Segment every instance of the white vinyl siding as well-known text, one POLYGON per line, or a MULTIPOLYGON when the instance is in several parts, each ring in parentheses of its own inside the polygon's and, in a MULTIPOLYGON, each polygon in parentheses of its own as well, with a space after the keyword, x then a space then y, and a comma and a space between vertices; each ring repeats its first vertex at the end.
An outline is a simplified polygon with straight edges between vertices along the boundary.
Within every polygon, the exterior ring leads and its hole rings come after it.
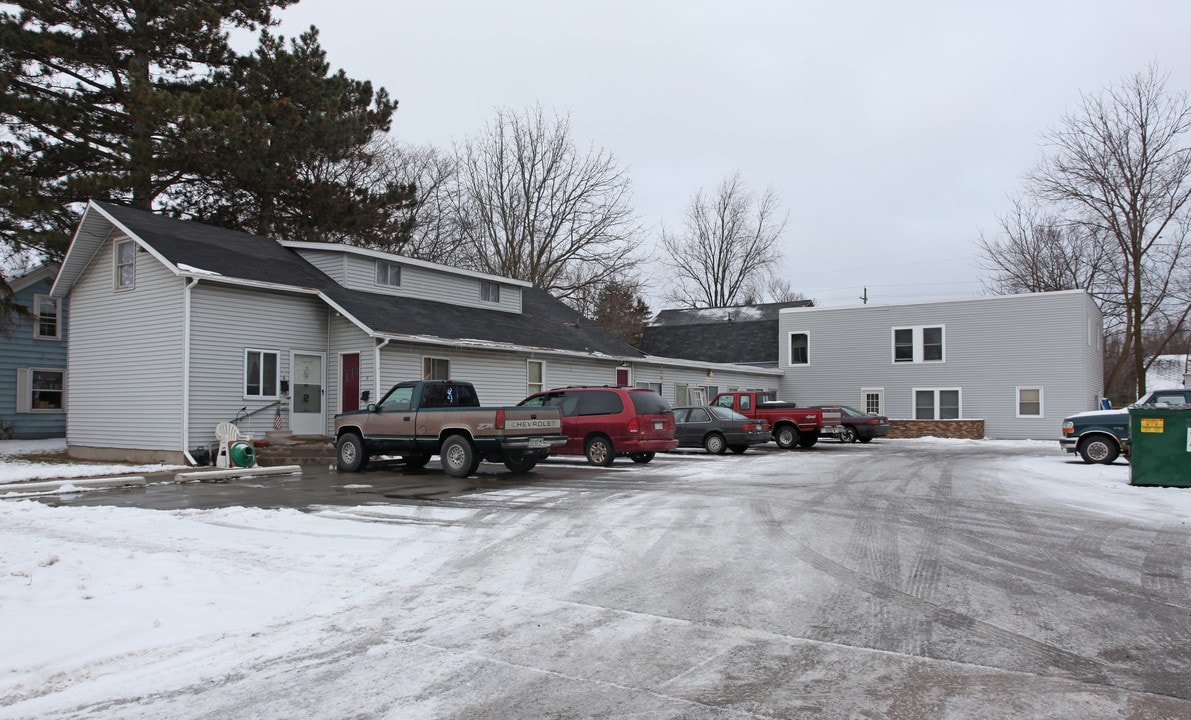
MULTIPOLYGON (((214 439, 214 428, 219 422, 233 421, 241 407, 252 416, 240 423, 240 429, 259 438, 272 431, 278 398, 268 396, 245 398, 245 350, 254 349, 278 353, 278 379, 291 378, 290 358, 293 352, 323 353, 327 342, 327 307, 317 298, 295 294, 261 292, 201 281, 191 292, 191 362, 190 447, 214 439), (243 331, 245 319, 269 319, 249 323, 249 332, 243 331)), ((362 356, 362 365, 371 356, 362 356)))
POLYGON ((500 282, 496 280, 489 281, 473 273, 447 268, 428 267, 413 261, 402 261, 399 257, 391 256, 391 260, 356 253, 300 248, 296 252, 349 289, 406 297, 410 297, 463 306, 521 312, 521 285, 500 283, 499 298, 496 302, 481 299, 480 282, 500 282), (386 261, 400 265, 400 286, 378 284, 377 261, 386 261))
MULTIPOLYGON (((135 286, 113 293, 114 245, 108 241, 71 290, 71 318, 66 395, 68 399, 67 443, 84 447, 181 450, 183 352, 183 281, 153 259, 150 254, 137 252, 135 286)), ((241 332, 244 316, 233 312, 222 318, 225 334, 230 326, 241 332)), ((237 352, 237 398, 240 364, 237 352)))
POLYGON ((984 420, 986 437, 1001 439, 1052 439, 1057 431, 1054 419, 1095 408, 1103 381, 1101 352, 1089 344, 1090 329, 1101 327, 1101 315, 1093 300, 1082 290, 894 305, 873 305, 839 308, 799 308, 782 310, 779 317, 779 344, 787 354, 785 337, 791 332, 809 332, 814 339, 814 364, 786 374, 781 381, 779 399, 797 402, 838 402, 851 405, 867 389, 883 388, 884 414, 894 420, 914 418, 913 389, 962 388, 962 418, 984 420), (893 329, 943 327, 944 362, 892 363, 893 329), (1020 387, 1044 388, 1044 416, 1018 417, 1015 390, 1020 387))

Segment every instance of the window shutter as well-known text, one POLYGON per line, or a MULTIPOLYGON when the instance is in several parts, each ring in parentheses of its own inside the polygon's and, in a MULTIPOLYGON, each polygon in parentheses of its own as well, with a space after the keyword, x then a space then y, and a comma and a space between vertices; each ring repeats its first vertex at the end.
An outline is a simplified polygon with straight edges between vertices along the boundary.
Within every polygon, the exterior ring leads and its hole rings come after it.
POLYGON ((31 410, 31 370, 28 368, 17 368, 16 407, 16 413, 29 413, 31 410))

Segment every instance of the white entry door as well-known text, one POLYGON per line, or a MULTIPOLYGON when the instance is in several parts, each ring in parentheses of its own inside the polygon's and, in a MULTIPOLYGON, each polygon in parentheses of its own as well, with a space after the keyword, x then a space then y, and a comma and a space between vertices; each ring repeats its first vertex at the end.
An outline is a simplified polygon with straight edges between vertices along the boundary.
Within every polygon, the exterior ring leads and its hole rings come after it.
POLYGON ((327 433, 324 406, 324 356, 320 354, 295 352, 292 356, 291 404, 290 428, 294 435, 323 435, 327 433))

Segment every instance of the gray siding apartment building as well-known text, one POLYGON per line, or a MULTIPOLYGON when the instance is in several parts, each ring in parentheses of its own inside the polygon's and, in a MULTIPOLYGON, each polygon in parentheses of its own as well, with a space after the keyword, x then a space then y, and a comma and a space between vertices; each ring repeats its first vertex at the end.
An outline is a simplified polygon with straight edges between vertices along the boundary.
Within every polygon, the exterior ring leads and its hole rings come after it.
POLYGON ((830 402, 849 405, 898 420, 983 419, 988 439, 1056 439, 1064 416, 1098 408, 1102 385, 1102 314, 1090 296, 1082 290, 893 305, 870 305, 842 308, 787 308, 779 313, 779 364, 783 372, 779 394, 782 399, 802 403, 830 402))

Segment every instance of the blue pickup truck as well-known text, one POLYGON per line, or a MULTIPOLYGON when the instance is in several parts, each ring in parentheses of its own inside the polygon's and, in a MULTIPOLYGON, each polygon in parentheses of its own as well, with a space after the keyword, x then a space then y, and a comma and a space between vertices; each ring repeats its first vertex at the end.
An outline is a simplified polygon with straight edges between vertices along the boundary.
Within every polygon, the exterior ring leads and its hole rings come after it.
MULTIPOLYGON (((1084 412, 1064 418, 1060 445, 1066 452, 1079 454, 1085 463, 1111 464, 1121 455, 1128 457, 1130 452, 1129 435, 1130 420, 1128 408, 1084 412)), ((1177 389, 1157 390, 1149 392, 1130 406, 1173 406, 1191 405, 1191 389, 1177 389)))

